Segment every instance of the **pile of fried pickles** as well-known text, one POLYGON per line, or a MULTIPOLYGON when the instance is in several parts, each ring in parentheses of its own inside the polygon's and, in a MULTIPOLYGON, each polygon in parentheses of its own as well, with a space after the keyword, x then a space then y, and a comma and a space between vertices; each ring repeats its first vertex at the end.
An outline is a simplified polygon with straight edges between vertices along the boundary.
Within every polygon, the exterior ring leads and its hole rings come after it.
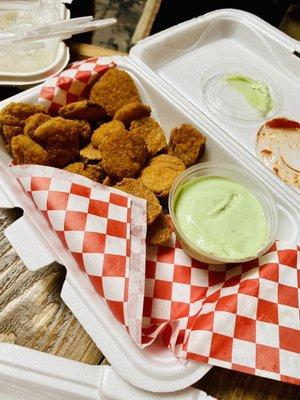
POLYGON ((114 67, 106 72, 93 86, 90 91, 89 99, 68 104, 60 108, 57 115, 50 115, 44 106, 24 103, 10 103, 0 111, 1 129, 7 148, 11 153, 15 164, 32 164, 45 165, 64 169, 147 200, 147 243, 151 245, 164 244, 170 237, 172 233, 166 202, 172 185, 177 176, 187 168, 198 162, 203 153, 206 139, 196 128, 187 123, 173 129, 168 144, 164 131, 157 121, 151 118, 151 107, 142 103, 138 90, 133 80, 126 71, 114 67))

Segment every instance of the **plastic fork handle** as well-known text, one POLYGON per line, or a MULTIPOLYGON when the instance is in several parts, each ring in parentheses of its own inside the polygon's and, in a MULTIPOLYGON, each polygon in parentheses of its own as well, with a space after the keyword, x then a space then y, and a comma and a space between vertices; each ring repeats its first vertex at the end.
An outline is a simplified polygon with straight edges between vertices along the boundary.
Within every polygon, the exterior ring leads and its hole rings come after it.
MULTIPOLYGON (((100 393, 99 399, 104 400, 179 400, 216 400, 202 391, 191 387, 176 392, 166 393, 154 393, 142 390, 125 381, 109 366, 103 366, 103 373, 100 386, 100 393)), ((166 382, 166 389, 168 385, 168 382, 166 382)))

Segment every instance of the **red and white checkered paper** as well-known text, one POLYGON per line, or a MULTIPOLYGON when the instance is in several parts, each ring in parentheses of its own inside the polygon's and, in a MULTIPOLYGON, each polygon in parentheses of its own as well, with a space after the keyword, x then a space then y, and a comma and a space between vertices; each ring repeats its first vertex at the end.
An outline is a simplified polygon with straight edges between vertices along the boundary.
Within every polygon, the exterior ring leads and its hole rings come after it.
POLYGON ((138 199, 75 174, 49 167, 33 166, 13 166, 13 172, 61 240, 77 261, 79 268, 87 274, 96 291, 105 301, 117 319, 125 326, 136 343, 143 347, 149 345, 160 335, 165 343, 179 358, 190 359, 288 382, 300 384, 300 334, 299 325, 300 271, 300 246, 277 242, 267 254, 253 261, 238 265, 208 265, 192 259, 181 249, 174 236, 166 246, 147 247, 145 263, 145 241, 146 221, 145 204, 138 199), (143 322, 142 321, 142 305, 144 301, 143 322), (144 286, 146 264, 146 280, 144 286))
MULTIPOLYGON (((283 381, 300 384, 300 322, 299 318, 300 284, 300 246, 278 241, 264 257, 239 265, 209 265, 193 260, 181 249, 174 236, 166 246, 148 247, 146 251, 146 267, 144 250, 145 224, 145 204, 133 197, 67 172, 47 167, 16 166, 13 171, 78 263, 79 267, 88 275, 96 291, 105 301, 118 320, 124 325, 135 342, 143 347, 149 345, 158 337, 162 338, 166 346, 180 358, 194 360, 283 381), (98 215, 103 208, 90 206, 96 201, 103 202, 108 213, 98 215), (134 221, 133 203, 137 205, 137 217, 134 221), (106 223, 104 230, 103 219, 106 223)), ((87 97, 90 85, 113 65, 101 65, 101 59, 90 59, 72 65, 70 69, 45 83, 41 91, 39 101, 55 112, 63 105, 87 97)))
POLYGON ((106 64, 102 64, 101 58, 91 58, 83 61, 73 63, 70 67, 56 76, 45 81, 43 85, 40 93, 38 102, 46 107, 50 113, 56 113, 63 106, 70 103, 78 101, 82 99, 87 99, 89 94, 90 89, 95 82, 110 68, 115 66, 115 63, 106 64))
POLYGON ((174 236, 167 246, 148 247, 146 255, 146 275, 143 330, 143 343, 151 343, 160 333, 164 342, 177 356, 227 368, 284 381, 300 384, 300 331, 299 319, 300 279, 300 246, 278 241, 266 254, 255 260, 239 265, 208 265, 192 259, 179 247, 174 236))
POLYGON ((95 182, 80 175, 49 167, 30 165, 11 166, 13 172, 27 193, 32 199, 51 227, 56 233, 66 249, 70 251, 80 268, 89 278, 96 291, 106 303, 118 321, 124 325, 135 342, 141 344, 142 311, 145 276, 146 203, 145 201, 109 187, 95 182))

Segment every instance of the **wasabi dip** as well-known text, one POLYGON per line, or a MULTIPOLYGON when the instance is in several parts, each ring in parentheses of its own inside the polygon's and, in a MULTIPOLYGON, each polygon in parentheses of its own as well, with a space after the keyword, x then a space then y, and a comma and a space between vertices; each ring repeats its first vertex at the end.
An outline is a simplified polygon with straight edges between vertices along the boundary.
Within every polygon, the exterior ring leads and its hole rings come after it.
POLYGON ((274 105, 273 99, 269 89, 268 85, 260 81, 254 79, 248 76, 237 74, 230 74, 226 79, 228 84, 240 92, 253 107, 257 110, 265 117, 272 109, 274 105))
POLYGON ((266 243, 268 239, 269 229, 266 223, 264 212, 258 200, 248 189, 237 182, 224 177, 212 176, 206 176, 193 179, 186 183, 178 190, 174 202, 174 214, 177 227, 186 238, 193 246, 222 259, 231 260, 247 258, 257 254, 266 243))

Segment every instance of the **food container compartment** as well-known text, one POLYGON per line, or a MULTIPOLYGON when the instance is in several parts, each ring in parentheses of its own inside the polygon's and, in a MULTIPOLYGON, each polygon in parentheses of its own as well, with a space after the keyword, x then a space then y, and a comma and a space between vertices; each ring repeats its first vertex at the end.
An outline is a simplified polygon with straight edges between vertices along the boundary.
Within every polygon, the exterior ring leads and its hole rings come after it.
MULTIPOLYGON (((223 140, 234 144, 239 151, 253 163, 257 166, 256 141, 256 134, 265 121, 275 116, 284 116, 290 119, 299 120, 300 106, 298 95, 300 88, 300 61, 299 54, 300 46, 298 41, 289 37, 259 18, 244 11, 229 9, 224 9, 212 12, 170 28, 166 30, 141 41, 131 49, 130 56, 143 68, 148 67, 159 82, 164 85, 178 97, 185 106, 203 118, 208 118, 213 126, 223 129, 223 140), (243 73, 267 84, 273 94, 275 104, 271 112, 259 119, 247 119, 243 113, 244 109, 231 110, 230 117, 225 111, 224 98, 211 97, 207 91, 207 83, 224 73, 243 73)), ((300 192, 297 188, 287 185, 262 164, 258 167, 273 181, 277 181, 278 185, 290 194, 293 203, 299 208, 300 192)))
MULTIPOLYGON (((211 368, 209 365, 195 362, 180 363, 169 350, 157 341, 145 350, 136 347, 123 328, 113 317, 101 299, 97 297, 87 277, 76 268, 68 268, 66 279, 61 294, 62 298, 118 373, 126 380, 136 386, 149 391, 169 392, 185 388, 198 380, 211 368)), ((114 61, 117 65, 130 73, 139 87, 143 87, 141 94, 144 102, 150 104, 155 111, 158 120, 168 136, 172 127, 186 122, 194 125, 207 136, 207 145, 203 161, 217 162, 221 160, 249 173, 257 180, 269 186, 279 210, 279 229, 277 239, 285 239, 296 242, 299 238, 300 217, 295 207, 291 204, 288 194, 275 183, 271 181, 242 154, 230 143, 224 140, 223 133, 200 115, 196 115, 184 105, 178 97, 169 91, 148 73, 136 66, 129 58, 116 57, 103 59, 104 64, 114 61)), ((28 267, 34 270, 40 268, 51 261, 58 261, 62 264, 68 264, 71 255, 62 246, 58 239, 35 208, 31 200, 23 193, 8 168, 10 158, 2 142, 0 154, 0 179, 6 201, 2 206, 7 207, 7 201, 12 207, 18 206, 24 209, 24 216, 6 230, 6 235, 28 267), (23 237, 29 240, 20 240, 21 229, 23 237), (38 238, 40 246, 37 246, 34 238, 38 238)), ((1 108, 11 101, 37 102, 40 87, 36 87, 4 101, 0 103, 1 108)))
MULTIPOLYGON (((69 50, 65 43, 60 41, 57 39, 47 39, 48 52, 49 54, 49 50, 53 51, 53 55, 46 66, 36 67, 29 71, 15 71, 7 65, 2 70, 0 65, 0 79, 1 85, 6 85, 27 86, 39 83, 51 76, 59 72, 65 68, 69 61, 69 50)), ((57 0, 58 8, 61 20, 70 19, 70 12, 60 0, 57 0)), ((41 53, 39 58, 45 58, 45 56, 41 53)), ((0 7, 5 5, 5 2, 1 2, 0 7)), ((29 1, 28 3, 34 3, 29 1)))
POLYGON ((277 207, 272 197, 263 184, 252 178, 252 176, 239 168, 236 168, 228 164, 216 164, 207 162, 205 163, 200 163, 186 170, 178 177, 174 183, 169 196, 169 208, 172 221, 178 240, 185 251, 192 257, 206 263, 219 264, 223 264, 227 262, 239 263, 248 261, 265 254, 272 245, 276 239, 278 228, 278 214, 277 207), (175 211, 175 202, 181 188, 190 181, 197 178, 206 176, 223 177, 239 183, 250 191, 259 202, 263 211, 268 229, 268 236, 267 240, 261 249, 255 254, 246 258, 232 259, 221 258, 212 253, 210 253, 191 243, 187 236, 182 232, 176 220, 175 211))

